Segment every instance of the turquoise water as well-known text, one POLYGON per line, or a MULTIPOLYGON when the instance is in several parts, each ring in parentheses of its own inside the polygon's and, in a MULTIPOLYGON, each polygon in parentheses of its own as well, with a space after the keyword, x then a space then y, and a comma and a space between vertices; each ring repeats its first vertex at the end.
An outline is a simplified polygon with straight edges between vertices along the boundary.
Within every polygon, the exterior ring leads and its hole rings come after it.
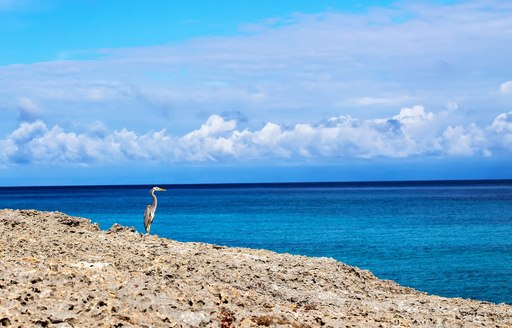
MULTIPOLYGON (((160 186, 170 190, 157 194, 159 201, 156 218, 151 231, 161 236, 181 241, 195 241, 242 247, 261 248, 304 255, 333 257, 348 264, 369 270, 382 279, 392 279, 401 284, 434 294, 450 297, 461 297, 512 304, 512 181, 484 181, 478 182, 368 183, 221 185, 160 186)), ((30 208, 42 210, 54 210, 89 218, 99 223, 102 229, 107 229, 114 223, 135 227, 142 232, 144 207, 152 201, 148 193, 151 186, 116 186, 92 187, 44 187, 0 188, 0 208, 30 208)))

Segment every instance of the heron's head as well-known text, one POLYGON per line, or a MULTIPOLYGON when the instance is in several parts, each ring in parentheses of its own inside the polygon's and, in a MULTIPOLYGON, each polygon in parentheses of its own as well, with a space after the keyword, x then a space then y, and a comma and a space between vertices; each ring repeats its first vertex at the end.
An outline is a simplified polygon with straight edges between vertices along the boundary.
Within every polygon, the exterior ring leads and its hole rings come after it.
POLYGON ((153 191, 165 191, 167 190, 159 187, 154 187, 150 190, 153 191))

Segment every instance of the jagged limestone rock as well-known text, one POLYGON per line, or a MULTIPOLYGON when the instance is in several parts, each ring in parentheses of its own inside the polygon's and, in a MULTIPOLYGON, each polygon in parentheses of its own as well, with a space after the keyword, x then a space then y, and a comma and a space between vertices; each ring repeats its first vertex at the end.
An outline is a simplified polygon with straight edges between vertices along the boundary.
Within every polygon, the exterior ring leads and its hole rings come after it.
POLYGON ((456 298, 452 299, 434 296, 378 279, 371 273, 328 258, 313 258, 274 253, 269 251, 225 247, 198 243, 181 243, 152 235, 142 235, 132 229, 117 225, 104 232, 87 219, 71 217, 59 212, 40 212, 32 210, 1 210, 0 218, 0 326, 14 327, 23 326, 78 327, 98 326, 151 327, 404 327, 512 327, 512 306, 456 298))

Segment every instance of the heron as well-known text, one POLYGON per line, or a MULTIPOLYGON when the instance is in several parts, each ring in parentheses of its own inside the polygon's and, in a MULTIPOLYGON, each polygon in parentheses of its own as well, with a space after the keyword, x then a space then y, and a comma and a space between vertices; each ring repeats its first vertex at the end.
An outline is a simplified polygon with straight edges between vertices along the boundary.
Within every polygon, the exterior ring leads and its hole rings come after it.
POLYGON ((151 233, 150 232, 151 225, 154 219, 157 206, 157 198, 154 193, 156 191, 165 191, 167 190, 159 187, 153 187, 150 191, 150 195, 152 196, 153 200, 153 204, 151 205, 147 205, 144 215, 144 226, 147 234, 151 233))

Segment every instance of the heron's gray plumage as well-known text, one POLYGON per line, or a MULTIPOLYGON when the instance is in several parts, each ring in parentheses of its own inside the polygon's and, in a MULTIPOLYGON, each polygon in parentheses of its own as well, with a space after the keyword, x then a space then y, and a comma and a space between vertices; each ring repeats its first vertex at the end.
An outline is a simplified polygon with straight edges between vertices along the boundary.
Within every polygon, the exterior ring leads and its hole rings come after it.
POLYGON ((153 200, 153 204, 151 205, 147 205, 144 215, 144 225, 146 233, 149 234, 150 232, 151 225, 154 219, 157 206, 157 198, 154 193, 156 191, 165 191, 167 190, 157 187, 153 187, 150 191, 150 195, 152 196, 153 200))

